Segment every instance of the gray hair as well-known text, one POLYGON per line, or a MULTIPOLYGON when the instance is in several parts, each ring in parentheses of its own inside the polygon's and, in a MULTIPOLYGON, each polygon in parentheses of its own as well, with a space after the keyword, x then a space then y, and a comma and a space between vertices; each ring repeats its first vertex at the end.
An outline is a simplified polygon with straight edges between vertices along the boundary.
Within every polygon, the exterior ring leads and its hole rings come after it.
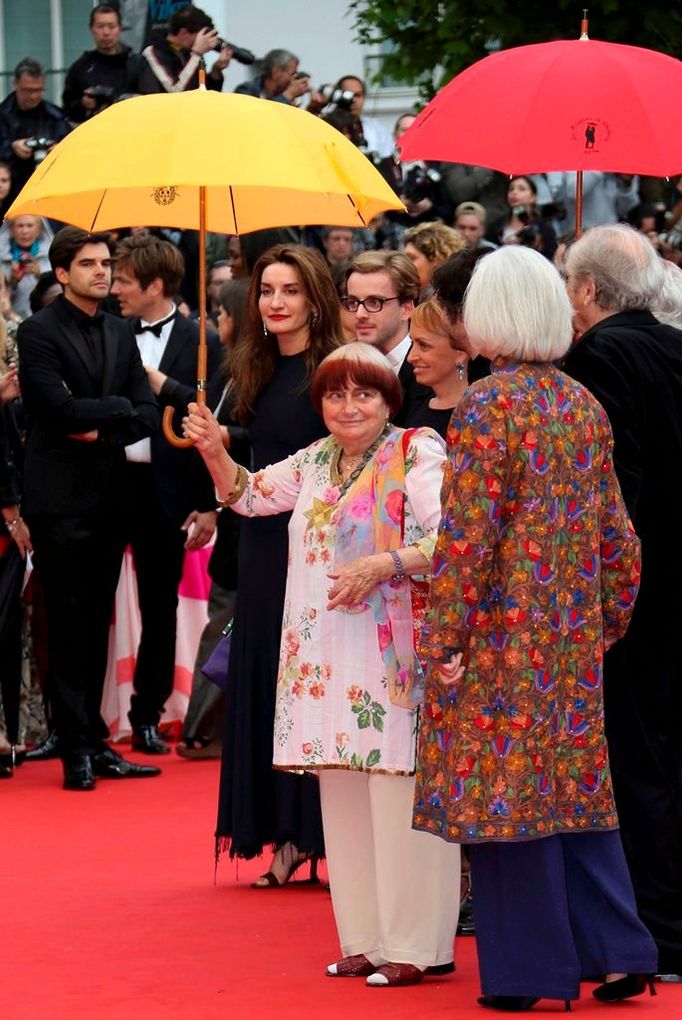
POLYGON ((651 312, 660 323, 682 329, 682 269, 677 265, 667 260, 663 260, 661 267, 663 271, 663 277, 662 284, 649 307, 651 312))
POLYGON ((270 50, 263 58, 261 66, 262 72, 266 77, 270 75, 272 71, 275 67, 286 67, 292 60, 298 62, 298 57, 290 51, 281 48, 270 50))
POLYGON ((650 241, 640 232, 625 224, 614 224, 593 227, 571 246, 565 257, 565 271, 575 278, 590 278, 595 286, 595 299, 599 307, 610 312, 617 312, 648 308, 655 298, 663 284, 663 272, 660 258, 650 241))
POLYGON ((486 357, 502 356, 525 361, 549 362, 561 358, 570 347, 572 336, 572 310, 561 276, 552 264, 538 252, 521 246, 505 246, 478 260, 465 294, 463 319, 465 328, 474 348, 479 348, 486 357))
POLYGON ((32 78, 45 78, 45 71, 41 63, 28 55, 20 61, 15 68, 13 73, 14 81, 18 81, 22 75, 32 78))

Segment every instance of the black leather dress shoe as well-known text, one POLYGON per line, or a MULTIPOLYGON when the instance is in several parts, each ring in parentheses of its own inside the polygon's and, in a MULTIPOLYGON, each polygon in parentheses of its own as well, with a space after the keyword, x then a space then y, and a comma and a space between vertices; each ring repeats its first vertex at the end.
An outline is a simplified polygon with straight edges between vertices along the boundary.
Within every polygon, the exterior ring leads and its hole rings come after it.
POLYGON ((63 763, 64 778, 63 783, 63 788, 69 790, 87 791, 95 789, 96 783, 90 756, 82 754, 75 754, 64 758, 63 763))
POLYGON ((93 755, 91 759, 93 772, 99 778, 117 779, 134 778, 146 778, 161 774, 161 770, 155 766, 142 766, 128 761, 111 749, 106 749, 93 755))
POLYGON ((25 761, 40 761, 53 759, 59 757, 58 744, 58 738, 55 731, 51 731, 40 743, 30 750, 25 753, 25 761))
POLYGON ((132 748, 143 753, 157 755, 167 754, 171 751, 169 745, 160 737, 157 727, 152 725, 138 727, 134 729, 132 737, 132 748))
POLYGON ((477 999, 478 1004, 486 1008, 494 1009, 507 1012, 521 1012, 530 1010, 540 999, 536 997, 518 996, 484 995, 477 999))

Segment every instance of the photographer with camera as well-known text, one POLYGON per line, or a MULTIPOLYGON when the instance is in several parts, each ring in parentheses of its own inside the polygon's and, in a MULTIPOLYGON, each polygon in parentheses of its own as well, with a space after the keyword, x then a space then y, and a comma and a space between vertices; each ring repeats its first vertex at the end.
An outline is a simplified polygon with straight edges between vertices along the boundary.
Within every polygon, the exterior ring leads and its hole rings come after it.
POLYGON ((89 23, 95 49, 85 52, 72 64, 67 73, 63 92, 62 105, 69 120, 75 123, 81 123, 112 103, 122 95, 138 92, 138 81, 142 65, 142 57, 120 42, 122 27, 118 7, 107 3, 101 3, 91 9, 89 23))
POLYGON ((30 57, 24 57, 14 70, 13 90, 0 105, 0 160, 10 162, 12 177, 11 201, 16 196, 31 175, 36 166, 51 147, 67 135, 71 128, 62 109, 44 99, 45 87, 45 73, 41 63, 30 57))
MULTIPOLYGON (((380 161, 378 168, 384 178, 400 198, 406 208, 406 212, 391 210, 386 214, 390 220, 403 226, 411 226, 440 219, 447 223, 452 222, 453 206, 445 190, 440 162, 432 161, 401 162, 394 151, 391 156, 380 161)), ((399 145, 401 137, 416 119, 414 114, 406 113, 399 116, 394 126, 393 135, 395 146, 399 145)))
POLYGON ((384 158, 392 156, 393 150, 393 140, 387 128, 378 120, 363 114, 366 95, 366 87, 363 80, 353 75, 346 75, 338 80, 334 88, 341 93, 343 97, 332 100, 338 105, 350 109, 350 112, 359 118, 365 143, 360 146, 367 156, 377 165, 384 158))
POLYGON ((533 179, 524 175, 520 175, 511 178, 508 185, 507 194, 508 211, 506 215, 491 225, 486 238, 494 244, 520 244, 534 249, 551 261, 557 247, 557 238, 552 224, 542 214, 537 202, 537 187, 533 179))
POLYGON ((256 77, 241 83, 234 89, 236 93, 292 104, 310 90, 309 76, 304 72, 299 72, 299 58, 286 49, 273 49, 268 52, 260 63, 261 73, 256 77))
MULTIPOLYGON (((137 88, 141 94, 174 93, 197 89, 199 81, 199 69, 206 54, 216 50, 218 56, 206 75, 206 88, 221 92, 223 83, 223 70, 228 66, 234 50, 220 38, 210 17, 202 10, 190 4, 174 13, 170 18, 166 37, 146 47, 142 52, 143 63, 137 88)), ((242 56, 252 57, 247 51, 243 51, 242 56)))

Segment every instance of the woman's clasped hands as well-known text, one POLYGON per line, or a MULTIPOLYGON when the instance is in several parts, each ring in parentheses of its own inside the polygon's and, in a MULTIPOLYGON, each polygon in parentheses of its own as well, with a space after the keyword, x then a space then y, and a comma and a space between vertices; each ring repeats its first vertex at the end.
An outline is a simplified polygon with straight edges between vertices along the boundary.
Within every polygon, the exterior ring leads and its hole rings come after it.
MULTIPOLYGON (((386 566, 386 554, 377 554, 371 556, 361 557, 341 569, 327 574, 332 583, 327 592, 328 600, 326 609, 331 610, 339 608, 354 609, 359 608, 373 589, 388 577, 386 566)), ((389 557, 389 572, 392 564, 389 557)))

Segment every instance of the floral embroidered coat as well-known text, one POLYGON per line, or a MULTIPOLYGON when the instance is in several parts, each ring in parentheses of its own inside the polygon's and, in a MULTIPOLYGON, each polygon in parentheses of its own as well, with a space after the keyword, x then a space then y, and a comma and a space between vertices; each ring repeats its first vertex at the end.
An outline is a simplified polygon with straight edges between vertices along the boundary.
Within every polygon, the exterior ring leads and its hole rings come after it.
MULTIPOLYGON (((267 515, 293 510, 289 526, 289 561, 278 678, 274 738, 274 766, 284 769, 341 768, 404 774, 414 773, 417 713, 391 704, 386 691, 386 671, 380 651, 377 625, 369 608, 361 612, 327 611, 326 606, 336 548, 336 521, 342 508, 361 526, 374 511, 366 496, 357 495, 363 476, 343 496, 331 480, 330 469, 336 444, 330 436, 284 460, 248 477, 247 488, 232 508, 244 515, 267 515)), ((440 491, 445 460, 444 442, 430 429, 417 429, 411 434, 404 459, 405 485, 404 545, 423 544, 430 559, 440 514, 440 491)), ((402 441, 403 430, 394 429, 363 471, 382 471, 382 452, 402 441)))
POLYGON ((466 674, 452 686, 443 685, 433 664, 429 671, 421 727, 413 825, 454 842, 527 840, 564 832, 614 829, 617 824, 603 725, 602 664, 604 644, 624 635, 637 593, 639 573, 639 543, 626 512, 612 465, 612 437, 605 411, 584 388, 549 364, 514 364, 500 360, 493 365, 493 375, 473 385, 455 411, 448 434, 448 459, 441 498, 443 513, 433 562, 430 611, 422 635, 421 652, 430 663, 447 662, 453 651, 464 650, 466 674))

